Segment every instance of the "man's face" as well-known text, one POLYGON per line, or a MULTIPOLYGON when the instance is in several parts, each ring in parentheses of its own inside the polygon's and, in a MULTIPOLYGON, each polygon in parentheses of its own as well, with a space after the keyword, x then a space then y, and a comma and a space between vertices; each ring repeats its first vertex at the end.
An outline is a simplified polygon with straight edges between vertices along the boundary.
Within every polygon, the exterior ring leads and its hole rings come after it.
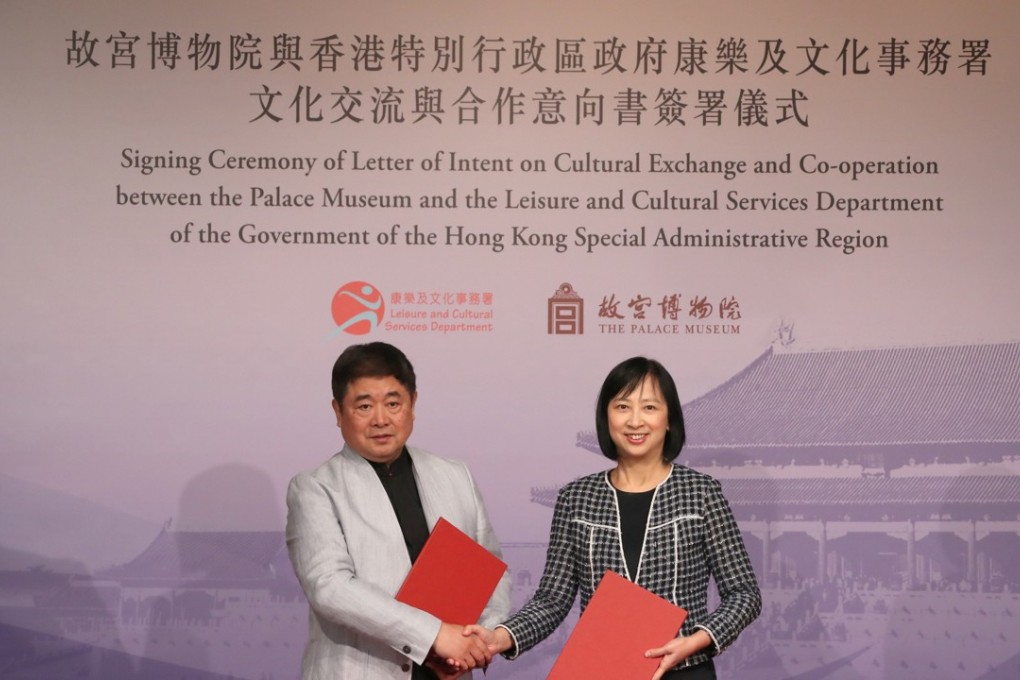
POLYGON ((361 378, 349 384, 342 403, 332 402, 343 438, 350 447, 367 460, 383 463, 391 462, 399 456, 413 429, 415 394, 409 394, 406 388, 392 376, 361 378))

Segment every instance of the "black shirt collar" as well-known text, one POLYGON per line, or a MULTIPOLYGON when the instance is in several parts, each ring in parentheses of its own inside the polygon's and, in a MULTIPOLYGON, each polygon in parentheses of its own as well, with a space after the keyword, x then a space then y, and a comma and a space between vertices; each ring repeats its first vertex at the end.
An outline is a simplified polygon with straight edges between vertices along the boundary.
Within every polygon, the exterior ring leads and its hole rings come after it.
POLYGON ((412 473, 412 461, 406 446, 405 446, 398 457, 393 461, 389 463, 384 463, 372 461, 368 461, 372 466, 380 477, 394 477, 412 473))

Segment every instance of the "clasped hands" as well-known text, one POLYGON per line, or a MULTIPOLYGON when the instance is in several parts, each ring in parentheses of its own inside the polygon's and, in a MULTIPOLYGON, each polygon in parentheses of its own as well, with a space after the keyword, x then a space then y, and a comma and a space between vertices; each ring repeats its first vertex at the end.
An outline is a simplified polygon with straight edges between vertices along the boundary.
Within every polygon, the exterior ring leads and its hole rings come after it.
POLYGON ((461 626, 443 622, 426 663, 438 676, 440 680, 452 680, 476 668, 487 668, 494 655, 509 648, 509 636, 504 629, 491 630, 479 625, 461 626), (505 637, 505 647, 500 644, 505 637))

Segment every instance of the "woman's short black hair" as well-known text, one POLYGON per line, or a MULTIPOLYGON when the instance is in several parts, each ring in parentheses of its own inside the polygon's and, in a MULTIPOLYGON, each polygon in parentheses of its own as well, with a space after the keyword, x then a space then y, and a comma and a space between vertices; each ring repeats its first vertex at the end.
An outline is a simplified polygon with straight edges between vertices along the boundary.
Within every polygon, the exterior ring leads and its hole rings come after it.
POLYGON ((343 351, 334 364, 331 379, 331 385, 334 398, 338 403, 342 403, 350 384, 364 377, 378 378, 394 377, 408 392, 413 397, 416 390, 416 376, 412 365, 404 353, 395 346, 382 342, 371 342, 363 344, 349 346, 343 351))
POLYGON ((666 404, 669 427, 664 441, 663 457, 668 462, 673 461, 679 454, 685 442, 685 429, 680 401, 672 375, 657 361, 639 356, 624 360, 612 369, 603 383, 596 405, 596 429, 598 441, 603 454, 611 460, 618 460, 618 452, 609 432, 608 413, 610 402, 619 395, 627 395, 636 389, 646 376, 653 378, 657 383, 666 404))

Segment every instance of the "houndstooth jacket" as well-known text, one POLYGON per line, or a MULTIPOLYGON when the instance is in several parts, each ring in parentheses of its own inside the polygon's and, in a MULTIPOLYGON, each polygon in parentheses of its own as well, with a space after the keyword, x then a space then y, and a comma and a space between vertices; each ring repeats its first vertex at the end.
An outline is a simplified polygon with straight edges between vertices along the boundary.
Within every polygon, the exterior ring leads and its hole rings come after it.
MULTIPOLYGON (((680 465, 673 465, 669 476, 655 489, 637 574, 629 574, 621 543, 619 509, 607 470, 572 481, 560 490, 555 507, 544 573, 534 596, 521 610, 503 624, 516 644, 508 659, 531 648, 551 634, 567 615, 579 590, 582 613, 606 570, 612 570, 689 612, 679 634, 690 635, 698 628, 707 631, 714 645, 686 659, 684 666, 700 664, 727 647, 761 612, 761 595, 740 532, 717 479, 680 465), (721 603, 713 612, 706 611, 709 575, 716 581, 721 603)), ((648 648, 660 646, 665 640, 649 640, 648 648)))

